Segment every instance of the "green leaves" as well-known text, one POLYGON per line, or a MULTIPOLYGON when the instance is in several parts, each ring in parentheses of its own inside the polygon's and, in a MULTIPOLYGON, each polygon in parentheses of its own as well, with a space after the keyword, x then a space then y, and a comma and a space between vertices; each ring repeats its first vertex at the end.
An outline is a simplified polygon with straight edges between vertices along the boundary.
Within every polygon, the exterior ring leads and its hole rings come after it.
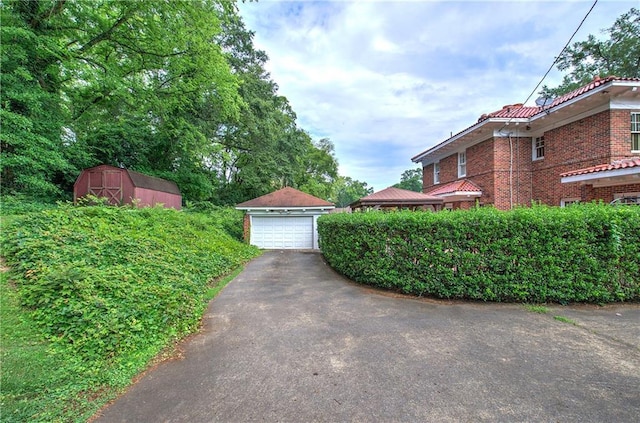
POLYGON ((560 86, 553 89, 544 86, 542 94, 549 96, 560 96, 590 82, 596 76, 606 77, 612 75, 620 77, 640 77, 640 10, 633 7, 630 11, 620 16, 610 28, 601 31, 609 35, 608 39, 597 38, 593 35, 589 35, 587 40, 578 42, 567 48, 558 58, 557 67, 560 71, 568 72, 560 86))
POLYGON ((253 33, 246 29, 234 3, 222 0, 158 1, 8 0, 1 3, 2 21, 2 120, 0 170, 2 178, 2 193, 36 195, 50 199, 69 198, 79 170, 103 163, 140 171, 177 182, 185 200, 234 204, 290 185, 326 199, 333 195, 337 169, 332 144, 327 139, 313 143, 308 134, 297 125, 295 113, 265 69, 267 55, 253 46, 253 33))
MULTIPOLYGON (((228 273, 259 253, 257 249, 230 236, 224 228, 232 228, 236 234, 242 230, 242 217, 234 210, 223 209, 206 213, 178 212, 171 209, 151 208, 141 209, 98 206, 82 207, 62 205, 56 208, 12 217, 10 223, 3 225, 3 255, 11 269, 11 277, 22 305, 28 309, 41 334, 50 342, 53 353, 68 359, 67 374, 77 374, 83 384, 97 391, 102 387, 121 387, 146 365, 148 361, 172 341, 196 330, 210 296, 209 291, 215 280, 228 273)), ((76 378, 64 383, 79 383, 76 378)))
POLYGON ((607 206, 590 204, 562 209, 547 207, 522 208, 507 212, 486 208, 449 213, 409 212, 389 213, 373 212, 322 216, 318 222, 321 249, 330 264, 346 276, 359 282, 419 295, 431 295, 444 298, 463 298, 490 301, 545 302, 593 302, 634 301, 640 297, 640 208, 607 206))
POLYGON ((417 168, 415 169, 409 169, 403 172, 401 176, 401 182, 394 185, 395 187, 412 191, 417 192, 422 192, 422 185, 423 172, 422 168, 417 168))

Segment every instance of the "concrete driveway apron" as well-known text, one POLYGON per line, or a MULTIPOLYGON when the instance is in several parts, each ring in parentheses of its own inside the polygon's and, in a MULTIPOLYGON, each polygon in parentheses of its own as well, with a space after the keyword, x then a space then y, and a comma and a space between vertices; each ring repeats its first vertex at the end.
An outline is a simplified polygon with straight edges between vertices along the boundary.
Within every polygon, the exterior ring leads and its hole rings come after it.
POLYGON ((145 375, 122 396, 98 414, 97 422, 343 422, 390 422, 401 421, 440 422, 480 421, 495 422, 636 422, 640 420, 640 305, 610 306, 551 307, 548 314, 533 313, 521 305, 432 301, 387 294, 351 283, 331 270, 324 262, 321 254, 289 251, 270 251, 249 263, 243 272, 212 302, 204 318, 203 330, 183 345, 183 358, 165 362, 145 375), (554 320, 555 315, 564 315, 569 321, 554 320))

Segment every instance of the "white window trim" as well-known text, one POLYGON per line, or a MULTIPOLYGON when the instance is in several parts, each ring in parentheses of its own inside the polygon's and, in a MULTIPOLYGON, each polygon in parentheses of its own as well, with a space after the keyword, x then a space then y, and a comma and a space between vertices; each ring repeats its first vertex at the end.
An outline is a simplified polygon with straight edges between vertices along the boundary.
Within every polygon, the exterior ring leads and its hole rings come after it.
POLYGON ((439 162, 435 162, 433 165, 433 181, 434 185, 440 183, 440 164, 439 162))
POLYGON ((640 134, 640 112, 631 112, 631 144, 631 152, 634 153, 640 153, 640 145, 638 146, 639 148, 634 150, 633 147, 633 134, 640 134), (633 125, 634 127, 633 117, 637 115, 637 121, 635 122, 637 126, 635 131, 633 125))
POLYGON ((545 149, 546 145, 546 139, 545 141, 544 139, 544 134, 540 134, 532 137, 532 161, 543 160, 545 156, 543 152, 543 155, 539 157, 537 155, 537 141, 542 137, 545 142, 544 146, 543 144, 543 149, 545 149))
POLYGON ((458 153, 457 158, 458 156, 458 177, 465 177, 467 174, 467 163, 466 150, 463 151, 458 153), (461 157, 464 157, 464 163, 461 162, 461 157), (462 171, 463 165, 464 167, 464 171, 462 171))
POLYGON ((637 203, 638 202, 640 201, 640 192, 629 192, 625 193, 614 193, 613 195, 614 201, 619 200, 626 198, 635 198, 637 203))
POLYGON ((581 202, 581 198, 576 197, 572 197, 570 198, 565 198, 561 199, 560 207, 565 207, 568 205, 581 202))

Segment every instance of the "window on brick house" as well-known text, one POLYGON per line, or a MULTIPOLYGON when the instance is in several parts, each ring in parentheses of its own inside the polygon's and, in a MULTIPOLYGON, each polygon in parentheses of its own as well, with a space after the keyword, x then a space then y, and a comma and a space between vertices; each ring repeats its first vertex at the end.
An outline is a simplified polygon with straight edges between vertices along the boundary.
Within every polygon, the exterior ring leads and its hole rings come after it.
POLYGON ((466 157, 466 151, 458 153, 458 177, 462 177, 466 176, 466 162, 467 164, 466 157))
POLYGON ((614 200, 610 203, 613 204, 636 205, 640 205, 640 192, 628 192, 626 193, 614 193, 613 196, 614 200))
POLYGON ((433 183, 435 184, 439 184, 440 182, 440 166, 439 162, 435 162, 433 168, 433 183))
POLYGON ((634 152, 640 152, 640 113, 631 113, 631 150, 634 152))
POLYGON ((542 136, 533 138, 533 160, 537 160, 542 159, 544 158, 545 150, 545 139, 543 134, 542 136))
POLYGON ((579 198, 564 198, 562 199, 561 200, 561 207, 565 207, 573 204, 577 204, 581 202, 581 199, 579 198))

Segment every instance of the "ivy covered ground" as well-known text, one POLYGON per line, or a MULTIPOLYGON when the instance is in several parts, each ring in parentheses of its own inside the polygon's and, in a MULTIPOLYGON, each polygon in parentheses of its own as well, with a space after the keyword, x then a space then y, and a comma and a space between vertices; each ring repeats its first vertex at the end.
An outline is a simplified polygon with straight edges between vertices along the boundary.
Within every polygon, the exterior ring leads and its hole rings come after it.
POLYGON ((231 209, 214 209, 204 212, 180 212, 159 208, 138 209, 100 206, 78 207, 66 204, 55 207, 18 205, 7 197, 3 202, 2 231, 2 343, 2 421, 84 421, 120 391, 162 351, 182 337, 197 330, 207 303, 225 281, 224 277, 258 254, 258 250, 240 241, 242 215, 231 209))

